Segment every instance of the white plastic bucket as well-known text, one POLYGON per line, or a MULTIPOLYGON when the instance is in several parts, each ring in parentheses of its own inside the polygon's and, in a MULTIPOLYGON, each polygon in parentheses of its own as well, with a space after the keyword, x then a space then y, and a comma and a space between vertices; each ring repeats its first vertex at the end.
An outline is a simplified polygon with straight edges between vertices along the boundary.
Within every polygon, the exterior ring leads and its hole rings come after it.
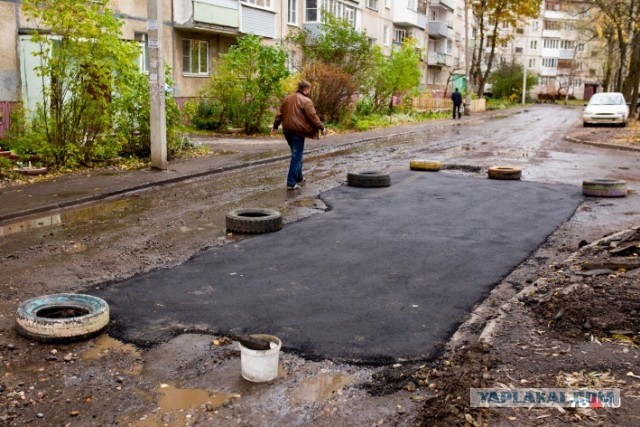
POLYGON ((280 339, 272 335, 260 334, 255 334, 250 336, 252 337, 269 341, 271 344, 271 348, 267 350, 255 350, 247 348, 240 343, 239 345, 241 353, 241 373, 243 378, 249 381, 256 382, 264 382, 274 380, 278 375, 279 354, 282 343, 280 339))

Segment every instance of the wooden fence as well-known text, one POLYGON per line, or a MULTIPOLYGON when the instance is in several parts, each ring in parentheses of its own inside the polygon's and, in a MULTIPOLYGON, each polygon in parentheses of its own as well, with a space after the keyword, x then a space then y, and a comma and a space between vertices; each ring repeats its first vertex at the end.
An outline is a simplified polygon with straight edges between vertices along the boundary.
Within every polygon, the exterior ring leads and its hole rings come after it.
POLYGON ((10 120, 12 112, 19 107, 19 102, 4 101, 0 101, 0 139, 5 137, 8 131, 11 124, 11 120, 10 120))
MULTIPOLYGON (((429 95, 422 95, 422 96, 413 98, 413 107, 418 110, 429 111, 448 111, 452 110, 453 106, 451 99, 439 98, 435 98, 429 95)), ((478 112, 484 112, 486 109, 486 100, 483 98, 479 99, 471 99, 470 111, 471 113, 478 112)))

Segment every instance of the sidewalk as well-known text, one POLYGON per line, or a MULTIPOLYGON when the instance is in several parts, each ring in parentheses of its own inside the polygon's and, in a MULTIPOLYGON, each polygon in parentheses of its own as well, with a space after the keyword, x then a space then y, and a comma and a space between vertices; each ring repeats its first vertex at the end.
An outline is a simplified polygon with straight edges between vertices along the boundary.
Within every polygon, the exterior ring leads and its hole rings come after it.
MULTIPOLYGON (((169 162, 167 170, 162 171, 151 169, 124 171, 116 169, 104 169, 94 170, 88 173, 66 175, 58 178, 24 185, 13 185, 0 189, 0 223, 36 214, 96 201, 131 192, 242 168, 281 161, 288 161, 290 156, 289 149, 283 136, 254 138, 232 137, 194 137, 193 141, 209 146, 213 151, 213 155, 195 158, 174 160, 169 162)), ((305 154, 326 150, 332 150, 363 142, 394 137, 452 126, 486 116, 492 113, 482 113, 458 122, 445 119, 360 132, 322 137, 320 140, 307 140, 305 154)))

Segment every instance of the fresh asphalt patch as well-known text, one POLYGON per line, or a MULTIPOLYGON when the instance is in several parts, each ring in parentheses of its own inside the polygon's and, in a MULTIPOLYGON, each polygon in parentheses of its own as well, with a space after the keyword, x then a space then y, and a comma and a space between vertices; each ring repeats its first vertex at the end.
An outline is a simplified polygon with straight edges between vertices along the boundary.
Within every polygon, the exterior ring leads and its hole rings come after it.
POLYGON ((475 306, 485 298, 492 288, 537 248, 564 221, 570 217, 583 199, 578 187, 519 181, 506 181, 472 178, 440 172, 403 172, 392 175, 392 187, 378 188, 337 187, 321 196, 331 210, 285 226, 281 231, 257 236, 204 252, 177 267, 153 272, 112 285, 93 293, 108 300, 114 322, 109 334, 140 345, 152 345, 183 332, 201 331, 237 337, 249 333, 266 333, 280 337, 284 349, 315 359, 322 358, 376 364, 402 359, 421 360, 433 357, 475 306))

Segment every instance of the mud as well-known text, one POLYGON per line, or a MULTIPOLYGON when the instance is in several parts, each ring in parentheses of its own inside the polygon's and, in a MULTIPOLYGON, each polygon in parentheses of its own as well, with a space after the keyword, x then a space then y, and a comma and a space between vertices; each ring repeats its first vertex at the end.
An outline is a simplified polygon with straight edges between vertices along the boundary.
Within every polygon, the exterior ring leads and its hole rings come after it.
MULTIPOLYGON (((465 425, 639 425, 637 319, 637 277, 618 270, 603 276, 569 275, 572 264, 564 264, 583 244, 640 224, 640 201, 636 192, 640 178, 638 153, 567 142, 564 134, 580 131, 578 110, 556 106, 533 106, 525 113, 455 125, 446 121, 434 132, 361 143, 339 151, 325 150, 304 158, 308 186, 290 196, 283 187, 287 161, 238 170, 120 197, 95 205, 41 215, 2 225, 0 241, 0 293, 0 421, 6 425, 221 425, 465 425), (328 209, 316 198, 320 193, 343 183, 349 170, 406 170, 411 159, 429 157, 455 166, 443 173, 461 173, 485 179, 489 165, 523 166, 523 180, 579 185, 586 178, 625 178, 634 192, 624 199, 590 199, 528 259, 498 285, 445 345, 446 355, 423 366, 407 361, 381 368, 309 361, 282 352, 280 377, 268 384, 251 384, 241 379, 237 345, 220 337, 200 335, 195 325, 175 325, 176 338, 155 348, 135 348, 104 336, 82 343, 55 345, 34 343, 17 336, 13 328, 16 306, 29 297, 59 292, 76 292, 181 263, 203 249, 229 244, 243 237, 225 233, 224 214, 236 207, 269 207, 281 210, 287 223, 328 209), (468 407, 469 386, 566 386, 571 385, 619 386, 624 392, 621 409, 484 409, 468 407), (172 405, 186 395, 186 402, 172 405)), ((214 150, 233 150, 231 143, 213 143, 214 150)), ((256 146, 253 159, 263 158, 263 148, 256 146)))

